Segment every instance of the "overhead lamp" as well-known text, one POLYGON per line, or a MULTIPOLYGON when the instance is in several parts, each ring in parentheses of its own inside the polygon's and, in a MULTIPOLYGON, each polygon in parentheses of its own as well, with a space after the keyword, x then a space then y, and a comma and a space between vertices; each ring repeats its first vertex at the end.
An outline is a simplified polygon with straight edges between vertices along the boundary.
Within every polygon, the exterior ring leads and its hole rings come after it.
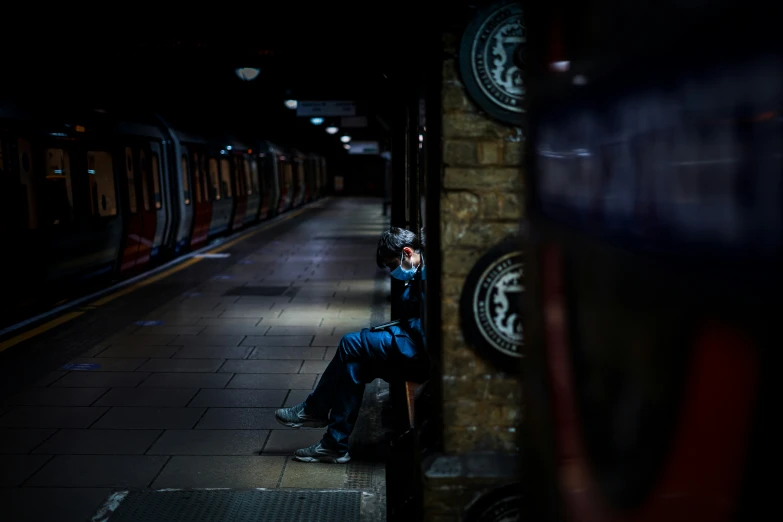
POLYGON ((315 125, 320 125, 324 122, 324 118, 319 117, 315 117, 310 119, 310 122, 315 125))
POLYGON ((260 69, 251 67, 242 67, 244 68, 239 68, 235 70, 236 73, 239 78, 245 81, 251 81, 258 77, 260 73, 260 69))
POLYGON ((229 145, 227 147, 226 145, 226 150, 230 150, 228 151, 232 150, 233 147, 229 145))
POLYGON ((291 110, 293 110, 297 109, 298 105, 298 101, 294 99, 288 99, 284 101, 284 103, 285 107, 291 110))
POLYGON ((345 135, 340 138, 341 142, 348 144, 351 140, 351 137, 347 135, 345 135))
POLYGON ((346 144, 343 145, 343 146, 346 150, 350 150, 351 149, 351 145, 346 143, 346 144))
POLYGON ((570 61, 555 61, 550 63, 550 69, 557 72, 567 72, 570 68, 570 61))
POLYGON ((332 125, 325 128, 325 130, 328 134, 333 135, 337 133, 339 129, 335 126, 332 125))

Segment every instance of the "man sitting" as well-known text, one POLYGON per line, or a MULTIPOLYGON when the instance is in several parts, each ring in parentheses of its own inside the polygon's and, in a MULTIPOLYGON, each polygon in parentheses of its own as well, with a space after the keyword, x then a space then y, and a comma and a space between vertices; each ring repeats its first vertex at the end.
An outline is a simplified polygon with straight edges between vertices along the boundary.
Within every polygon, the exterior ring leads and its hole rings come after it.
POLYGON ((368 329, 346 334, 339 343, 337 351, 321 377, 320 383, 304 402, 289 408, 278 409, 274 414, 278 422, 291 428, 310 427, 317 428, 328 427, 321 441, 309 447, 296 450, 294 454, 295 459, 305 462, 347 463, 350 459, 348 441, 357 420, 366 384, 379 377, 387 381, 395 379, 422 380, 426 377, 428 362, 422 320, 424 304, 423 280, 425 274, 421 240, 413 232, 393 227, 381 235, 377 249, 376 262, 380 268, 389 268, 392 277, 407 282, 401 300, 401 316, 398 324, 379 329, 368 329))

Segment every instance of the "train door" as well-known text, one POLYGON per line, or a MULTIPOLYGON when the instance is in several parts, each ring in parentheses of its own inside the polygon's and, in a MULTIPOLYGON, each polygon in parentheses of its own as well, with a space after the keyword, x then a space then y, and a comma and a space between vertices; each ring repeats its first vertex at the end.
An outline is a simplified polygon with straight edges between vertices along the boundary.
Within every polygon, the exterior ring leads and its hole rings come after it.
POLYGON ((150 152, 147 146, 139 148, 139 181, 141 185, 141 205, 140 214, 142 222, 142 233, 139 239, 139 246, 137 259, 134 271, 139 272, 149 263, 156 232, 156 226, 157 214, 153 199, 153 194, 150 188, 152 186, 150 160, 150 152))
POLYGON ((232 179, 235 191, 235 205, 232 222, 231 230, 237 230, 241 228, 244 221, 244 215, 247 208, 247 197, 244 174, 244 166, 239 155, 234 155, 232 159, 233 174, 232 179))
POLYGON ((259 165, 261 178, 263 185, 264 204, 262 204, 262 208, 261 219, 272 217, 277 214, 280 196, 279 178, 278 171, 279 165, 276 159, 277 155, 272 152, 260 154, 259 165), (263 212, 266 207, 266 213, 263 212))
POLYGON ((171 180, 173 189, 177 195, 175 201, 177 201, 179 208, 179 220, 174 251, 175 255, 187 250, 190 243, 190 234, 192 231, 192 224, 194 216, 194 210, 192 202, 192 181, 187 156, 182 154, 182 147, 175 147, 175 153, 180 155, 174 157, 173 167, 177 173, 172 172, 171 180))
POLYGON ((250 156, 243 159, 246 189, 247 189, 247 209, 244 220, 245 224, 251 223, 256 220, 258 215, 261 201, 261 196, 259 187, 257 161, 255 157, 250 156))
POLYGON ((134 159, 134 155, 132 146, 126 146, 123 150, 123 163, 121 180, 123 208, 125 216, 125 230, 120 263, 120 274, 126 275, 134 266, 138 256, 141 238, 143 234, 143 216, 140 212, 139 189, 137 171, 137 163, 134 159))
POLYGON ((203 170, 204 165, 203 156, 195 147, 191 147, 186 152, 183 147, 183 158, 189 158, 189 165, 193 174, 194 213, 193 226, 191 236, 191 249, 195 249, 199 248, 206 243, 208 236, 211 217, 211 207, 206 189, 205 181, 207 177, 203 170))
POLYGON ((218 180, 218 194, 213 204, 213 211, 210 229, 210 238, 219 235, 228 230, 232 215, 234 200, 234 194, 232 186, 231 169, 231 164, 229 160, 225 155, 221 155, 219 160, 215 158, 210 157, 209 162, 210 174, 215 173, 218 180))
POLYGON ((291 163, 286 156, 280 155, 278 158, 278 168, 280 192, 280 197, 278 209, 278 214, 285 212, 290 208, 292 199, 292 189, 293 179, 291 163))
POLYGON ((168 206, 163 203, 167 201, 163 189, 164 185, 162 181, 161 147, 159 142, 151 142, 150 147, 149 167, 150 171, 152 192, 151 196, 153 209, 156 215, 155 224, 155 230, 150 254, 151 262, 155 262, 160 254, 160 249, 164 239, 164 235, 165 231, 170 224, 170 220, 167 214, 168 206))

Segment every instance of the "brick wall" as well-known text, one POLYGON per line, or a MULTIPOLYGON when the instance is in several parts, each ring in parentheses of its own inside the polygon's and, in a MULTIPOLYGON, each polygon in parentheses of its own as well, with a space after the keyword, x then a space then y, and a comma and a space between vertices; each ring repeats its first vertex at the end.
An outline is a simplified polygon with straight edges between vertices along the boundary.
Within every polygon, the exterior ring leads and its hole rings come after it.
MULTIPOLYGON (((466 276, 479 258, 490 248, 507 236, 518 232, 523 214, 522 157, 521 131, 489 118, 469 98, 459 78, 457 63, 458 33, 444 34, 444 51, 442 97, 443 160, 440 227, 443 266, 442 309, 442 376, 443 450, 446 455, 468 455, 492 452, 502 455, 516 453, 518 449, 518 433, 522 420, 520 383, 480 357, 464 340, 460 325, 459 302, 466 276)), ((452 473, 428 473, 425 468, 425 508, 427 520, 451 520, 473 498, 493 483, 492 478, 466 475, 459 471, 452 473)), ((504 477, 496 477, 494 482, 502 482, 504 477)))

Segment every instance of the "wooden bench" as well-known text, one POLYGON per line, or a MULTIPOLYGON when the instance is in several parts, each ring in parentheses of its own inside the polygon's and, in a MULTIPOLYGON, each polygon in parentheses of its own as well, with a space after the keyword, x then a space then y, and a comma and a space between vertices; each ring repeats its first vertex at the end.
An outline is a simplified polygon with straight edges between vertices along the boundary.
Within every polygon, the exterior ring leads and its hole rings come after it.
POLYGON ((405 382, 405 391, 406 399, 407 411, 409 426, 411 428, 415 427, 415 403, 416 391, 420 388, 421 384, 413 382, 405 382))

